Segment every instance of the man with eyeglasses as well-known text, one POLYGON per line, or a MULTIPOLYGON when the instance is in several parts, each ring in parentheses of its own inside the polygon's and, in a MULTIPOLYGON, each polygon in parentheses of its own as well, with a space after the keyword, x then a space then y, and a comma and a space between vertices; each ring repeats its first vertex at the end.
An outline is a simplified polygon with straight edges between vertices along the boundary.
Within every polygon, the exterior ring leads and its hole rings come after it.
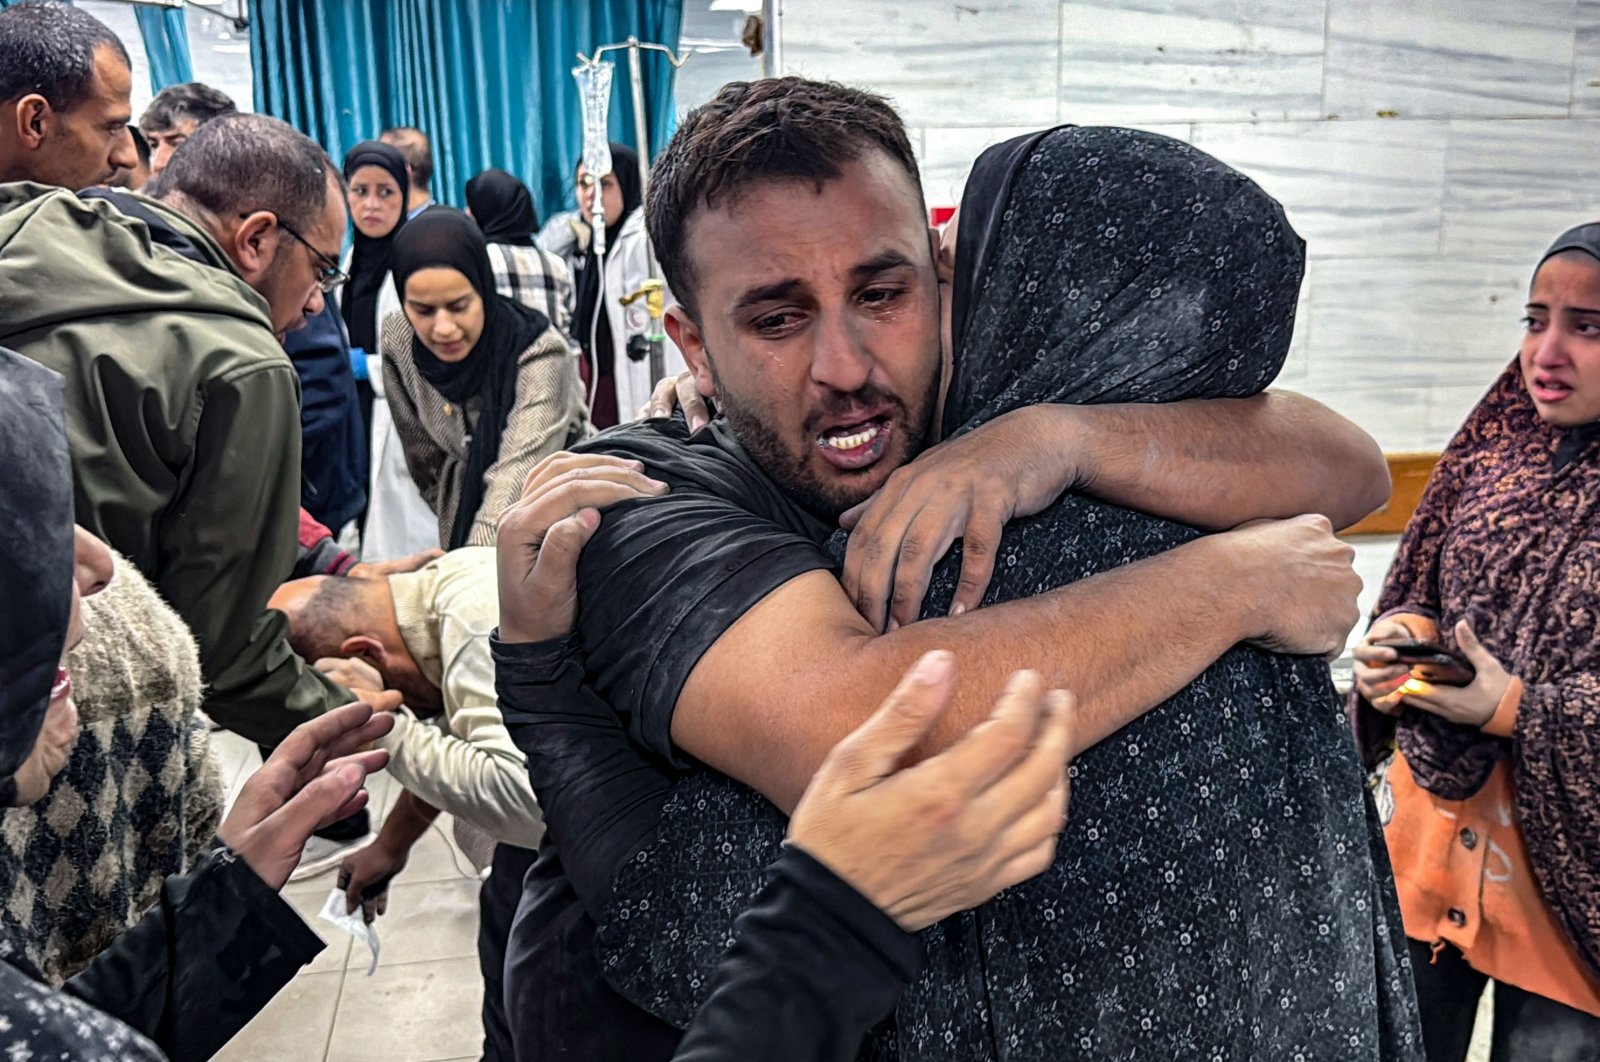
POLYGON ((0 185, 0 342, 65 376, 77 521, 130 559, 182 615, 198 643, 207 691, 204 709, 216 722, 260 743, 273 746, 298 723, 355 698, 294 655, 286 640, 286 621, 266 603, 295 563, 300 495, 300 408, 296 375, 280 341, 323 309, 325 293, 343 280, 335 258, 347 220, 336 167, 313 141, 274 118, 243 114, 208 122, 197 130, 143 197, 105 189, 77 195, 28 184, 0 185))

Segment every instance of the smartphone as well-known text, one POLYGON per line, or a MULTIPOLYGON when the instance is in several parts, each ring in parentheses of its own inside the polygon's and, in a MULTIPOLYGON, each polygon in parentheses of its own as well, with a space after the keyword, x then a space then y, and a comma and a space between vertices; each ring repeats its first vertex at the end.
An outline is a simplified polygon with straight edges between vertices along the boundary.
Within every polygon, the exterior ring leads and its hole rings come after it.
POLYGON ((1475 668, 1469 661, 1437 644, 1416 641, 1380 644, 1395 651, 1399 662, 1409 666, 1412 679, 1435 685, 1459 687, 1471 684, 1476 676, 1475 668))

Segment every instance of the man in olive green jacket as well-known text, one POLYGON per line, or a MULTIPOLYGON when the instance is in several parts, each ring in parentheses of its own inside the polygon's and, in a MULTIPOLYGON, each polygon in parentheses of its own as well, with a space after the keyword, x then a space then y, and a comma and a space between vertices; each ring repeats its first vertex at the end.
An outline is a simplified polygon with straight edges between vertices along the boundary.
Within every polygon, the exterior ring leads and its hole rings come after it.
POLYGON ((204 709, 220 724, 255 741, 274 745, 299 723, 353 698, 290 651, 284 617, 265 606, 295 560, 300 492, 300 430, 297 377, 279 339, 322 307, 320 284, 336 280, 337 268, 323 260, 338 249, 346 221, 335 169, 315 143, 275 119, 243 115, 196 145, 187 176, 169 169, 158 201, 130 196, 140 217, 131 217, 109 203, 31 184, 0 185, 0 343, 63 374, 66 382, 77 521, 130 558, 188 623, 199 644, 208 691, 204 709), (168 248, 182 244, 193 261, 168 248))

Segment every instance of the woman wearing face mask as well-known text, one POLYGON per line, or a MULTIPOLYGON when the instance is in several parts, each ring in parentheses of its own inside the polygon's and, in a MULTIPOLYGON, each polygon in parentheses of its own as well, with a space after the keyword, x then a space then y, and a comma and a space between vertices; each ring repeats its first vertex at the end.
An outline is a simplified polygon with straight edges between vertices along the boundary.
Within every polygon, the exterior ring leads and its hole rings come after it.
POLYGON ((410 476, 387 403, 378 340, 384 319, 401 308, 390 279, 390 257, 394 242, 405 226, 408 177, 405 160, 395 147, 376 141, 358 143, 346 156, 343 169, 347 185, 347 200, 356 235, 344 266, 351 279, 341 293, 340 308, 349 337, 359 393, 367 410, 370 446, 369 501, 362 533, 362 558, 370 562, 408 556, 437 545, 435 519, 410 476))
MULTIPOLYGON (((584 352, 585 380, 591 394, 591 420, 601 430, 628 419, 650 399, 652 385, 647 348, 641 344, 652 328, 644 298, 624 307, 620 300, 640 289, 649 275, 649 257, 638 156, 631 148, 611 142, 612 171, 598 181, 580 164, 577 173, 578 199, 581 216, 592 228, 597 190, 604 209, 605 254, 598 254, 592 237, 576 251, 570 264, 577 284, 573 336, 584 352)), ((665 375, 674 376, 686 367, 674 343, 663 339, 665 375)), ((670 292, 664 292, 668 306, 673 301, 670 292)))
MULTIPOLYGON (((209 1058, 250 1020, 324 945, 276 894, 288 878, 311 831, 364 806, 364 777, 388 762, 385 752, 355 752, 392 728, 392 719, 358 703, 341 708, 295 730, 244 786, 210 850, 189 874, 167 878, 156 906, 59 991, 49 987, 9 935, 0 938, 0 1020, 10 1058, 197 1060, 209 1058)), ((66 764, 79 730, 65 654, 82 638, 79 601, 109 583, 114 561, 103 543, 71 524, 72 494, 61 377, 9 352, 0 351, 0 466, 8 470, 0 501, 0 689, 0 804, 16 808, 41 800, 66 764)))
POLYGON ((494 543, 497 515, 519 496, 524 477, 540 459, 589 434, 581 385, 565 340, 544 315, 497 293, 485 237, 469 216, 446 208, 430 208, 412 220, 395 244, 392 258, 393 282, 405 312, 385 321, 382 342, 384 382, 412 477, 436 516, 436 544, 449 549, 494 543))
POLYGON ((1363 752, 1371 763, 1398 749, 1379 769, 1379 795, 1411 949, 1429 1062, 1459 1062, 1466 1057, 1477 1003, 1487 980, 1494 982, 1493 1062, 1582 1062, 1600 1057, 1600 813, 1588 788, 1600 759, 1600 423, 1600 223, 1564 232, 1542 257, 1531 282, 1521 354, 1474 410, 1441 459, 1407 531, 1378 605, 1378 616, 1357 651, 1352 711, 1363 752), (1472 665, 1476 676, 1459 688, 1413 679, 1392 645, 1413 640, 1448 646, 1472 665))

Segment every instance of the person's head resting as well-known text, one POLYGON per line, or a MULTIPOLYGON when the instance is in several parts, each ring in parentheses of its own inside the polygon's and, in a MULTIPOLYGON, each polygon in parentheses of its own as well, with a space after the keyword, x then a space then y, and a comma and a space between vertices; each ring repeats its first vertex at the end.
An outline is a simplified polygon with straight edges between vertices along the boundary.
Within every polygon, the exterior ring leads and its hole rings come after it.
POLYGON ((148 193, 190 217, 216 239, 242 278, 268 301, 273 330, 280 338, 323 310, 323 286, 335 284, 342 278, 337 262, 347 219, 338 169, 314 141, 275 118, 243 113, 202 124, 149 187, 148 193))
POLYGON ((1525 332, 1520 352, 1521 375, 1541 420, 1558 428, 1569 428, 1600 421, 1600 223, 1590 223, 1564 232, 1545 253, 1533 276, 1525 311, 1525 332))
POLYGON ((103 23, 74 6, 52 0, 27 0, 0 11, 0 181, 29 181, 79 190, 108 181, 121 168, 133 169, 137 160, 127 126, 131 117, 131 66, 124 45, 103 23))
POLYGON ((121 188, 136 192, 142 191, 151 179, 151 153, 148 141, 137 127, 130 127, 129 132, 133 140, 138 161, 134 168, 120 168, 108 183, 113 187, 121 188))
POLYGON ((415 709, 437 709, 442 703, 439 689, 423 674, 400 632, 388 578, 369 579, 333 576, 314 576, 282 584, 269 601, 269 607, 283 612, 288 619, 290 647, 308 663, 325 658, 356 658, 369 663, 382 677, 385 687, 403 693, 406 704, 415 709))
POLYGON ((202 125, 213 120, 238 113, 234 100, 223 93, 203 83, 190 82, 167 87, 157 94, 140 118, 139 127, 151 144, 151 172, 158 175, 165 169, 174 151, 202 125))
POLYGON ((903 124, 884 98, 834 84, 784 78, 728 85, 683 121, 652 172, 646 207, 649 235, 667 281, 680 303, 668 312, 667 331, 682 350, 702 393, 716 396, 737 437, 781 487, 812 511, 834 515, 866 498, 925 444, 937 389, 940 362, 938 285, 918 170, 903 124))
POLYGON ((407 164, 402 154, 392 145, 366 140, 352 148, 345 158, 343 172, 346 182, 346 195, 353 223, 359 236, 373 240, 383 239, 393 233, 407 213, 407 164))
POLYGON ((7 488, 0 495, 0 641, 7 649, 0 663, 0 806, 24 806, 45 797, 53 780, 65 767, 79 730, 72 696, 67 654, 84 638, 81 599, 101 591, 114 575, 114 561, 106 545, 73 522, 72 480, 66 433, 64 388, 61 376, 12 352, 0 348, 0 465, 7 469, 7 488))
POLYGON ((405 314, 421 344, 441 362, 458 363, 470 356, 483 336, 489 308, 487 301, 497 296, 485 236, 471 218, 457 210, 432 206, 407 223, 396 239, 390 259, 393 281, 405 314))
POLYGON ((402 126, 388 129, 380 133, 380 141, 396 147, 406 160, 409 176, 409 190, 408 209, 415 210, 431 201, 430 185, 434 169, 434 162, 430 138, 418 128, 402 126))

